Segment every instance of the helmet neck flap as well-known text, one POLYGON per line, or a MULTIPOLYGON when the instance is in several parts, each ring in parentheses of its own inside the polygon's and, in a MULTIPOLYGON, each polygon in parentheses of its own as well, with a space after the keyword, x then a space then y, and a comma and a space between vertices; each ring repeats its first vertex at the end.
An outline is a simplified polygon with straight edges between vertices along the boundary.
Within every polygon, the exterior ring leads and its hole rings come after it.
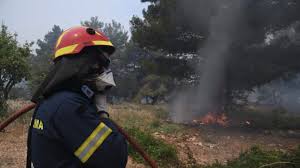
POLYGON ((97 87, 96 83, 92 81, 86 79, 91 79, 95 78, 104 72, 108 68, 110 61, 106 54, 100 51, 99 47, 85 47, 80 53, 71 55, 67 55, 56 60, 53 66, 48 74, 46 78, 40 86, 32 97, 32 101, 36 103, 45 98, 51 95, 56 92, 64 90, 68 90, 77 92, 82 93, 91 99, 91 97, 81 89, 88 87, 92 92, 97 92, 97 87))

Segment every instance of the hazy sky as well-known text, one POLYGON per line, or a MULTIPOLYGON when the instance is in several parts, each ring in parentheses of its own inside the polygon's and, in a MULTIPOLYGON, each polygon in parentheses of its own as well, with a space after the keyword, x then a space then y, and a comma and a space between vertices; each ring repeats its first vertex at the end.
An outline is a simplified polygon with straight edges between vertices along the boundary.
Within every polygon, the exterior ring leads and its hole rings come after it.
POLYGON ((40 38, 43 38, 46 33, 52 28, 54 24, 58 25, 64 29, 74 26, 79 25, 82 20, 88 20, 93 16, 98 16, 103 22, 109 22, 113 19, 124 25, 125 29, 129 30, 129 21, 133 15, 142 16, 142 10, 147 7, 147 4, 139 2, 141 0, 0 0, 0 21, 9 27, 10 31, 18 33, 18 39, 20 42, 29 41, 34 41, 40 38))

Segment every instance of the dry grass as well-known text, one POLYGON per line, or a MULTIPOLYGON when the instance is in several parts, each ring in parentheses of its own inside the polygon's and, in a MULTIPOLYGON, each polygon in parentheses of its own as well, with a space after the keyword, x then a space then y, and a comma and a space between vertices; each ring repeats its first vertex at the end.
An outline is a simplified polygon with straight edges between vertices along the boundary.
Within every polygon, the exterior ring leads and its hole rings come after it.
MULTIPOLYGON (((27 131, 31 116, 31 113, 28 113, 23 116, 10 125, 4 132, 0 132, 0 168, 21 168, 25 167, 26 149, 27 131)), ((128 126, 134 125, 142 129, 146 128, 149 124, 155 120, 155 109, 161 109, 157 106, 144 106, 132 104, 123 104, 121 105, 115 105, 111 106, 109 110, 112 118, 123 126, 124 124, 128 126)), ((20 100, 8 100, 9 110, 7 114, 8 115, 30 103, 31 102, 20 100)), ((127 165, 128 168, 143 168, 146 167, 142 164, 137 163, 130 158, 127 165)))
MULTIPOLYGON (((241 130, 237 131, 228 128, 208 128, 184 126, 166 122, 166 108, 162 106, 141 105, 125 103, 120 105, 112 105, 109 110, 112 119, 119 123, 119 125, 129 128, 138 128, 143 131, 148 132, 156 138, 161 140, 176 147, 178 152, 179 159, 186 165, 200 164, 205 165, 213 163, 217 160, 221 163, 225 163, 230 159, 238 158, 240 152, 249 150, 254 145, 258 145, 266 149, 276 149, 286 151, 293 149, 299 144, 299 139, 284 137, 280 137, 276 135, 260 133, 261 132, 245 132, 241 130)), ((26 135, 30 117, 29 113, 8 127, 5 133, 0 133, 0 168, 24 168, 26 148, 26 135)), ((9 102, 10 108, 10 112, 15 110, 28 103, 20 100, 9 102)), ((141 168, 145 167, 144 165, 135 163, 131 158, 127 167, 130 168, 141 168)))
POLYGON ((18 99, 14 100, 9 100, 7 101, 8 107, 8 113, 13 112, 20 109, 25 106, 31 103, 30 101, 26 101, 21 99, 18 99))
POLYGON ((8 127, 5 132, 0 132, 0 168, 21 168, 25 167, 26 148, 27 132, 28 128, 27 125, 16 123, 14 123, 8 127))
POLYGON ((125 103, 127 104, 117 105, 115 105, 111 106, 109 110, 110 112, 111 118, 123 126, 134 127, 132 126, 137 127, 141 129, 142 130, 148 129, 151 124, 152 123, 156 121, 157 121, 156 112, 156 111, 160 111, 164 107, 158 106, 142 105, 125 103))

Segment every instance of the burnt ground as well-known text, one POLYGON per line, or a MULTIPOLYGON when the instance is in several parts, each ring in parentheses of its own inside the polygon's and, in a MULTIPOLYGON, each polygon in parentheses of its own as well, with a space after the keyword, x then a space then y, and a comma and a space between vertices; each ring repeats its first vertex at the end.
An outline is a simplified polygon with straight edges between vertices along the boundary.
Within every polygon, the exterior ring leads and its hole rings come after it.
MULTIPOLYGON (((208 127, 198 126, 196 127, 190 127, 186 132, 174 135, 170 134, 165 134, 161 132, 154 132, 154 136, 176 146, 180 160, 187 164, 191 164, 193 162, 204 165, 213 163, 217 160, 222 163, 226 163, 227 160, 235 158, 239 156, 240 152, 245 151, 254 145, 260 146, 267 150, 271 149, 275 149, 284 151, 288 151, 295 148, 300 142, 299 137, 291 137, 285 136, 280 131, 276 132, 238 129, 215 127, 208 127)), ((8 127, 5 132, 0 132, 0 168, 20 168, 25 167, 27 125, 19 123, 15 123, 8 127)), ((127 168, 141 168, 146 166, 134 163, 130 158, 127 168)))

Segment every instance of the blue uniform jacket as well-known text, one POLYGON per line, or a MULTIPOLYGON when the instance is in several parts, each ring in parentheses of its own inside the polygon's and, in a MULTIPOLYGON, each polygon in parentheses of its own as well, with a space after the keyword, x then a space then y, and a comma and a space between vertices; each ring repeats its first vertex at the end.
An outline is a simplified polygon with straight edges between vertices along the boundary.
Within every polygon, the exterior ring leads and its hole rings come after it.
POLYGON ((30 141, 31 145, 31 149, 30 154, 32 163, 31 167, 38 168, 122 168, 126 166, 127 158, 127 144, 123 136, 118 131, 110 119, 101 117, 97 111, 95 106, 90 99, 78 93, 67 91, 62 91, 54 94, 41 102, 37 108, 33 121, 30 141))

